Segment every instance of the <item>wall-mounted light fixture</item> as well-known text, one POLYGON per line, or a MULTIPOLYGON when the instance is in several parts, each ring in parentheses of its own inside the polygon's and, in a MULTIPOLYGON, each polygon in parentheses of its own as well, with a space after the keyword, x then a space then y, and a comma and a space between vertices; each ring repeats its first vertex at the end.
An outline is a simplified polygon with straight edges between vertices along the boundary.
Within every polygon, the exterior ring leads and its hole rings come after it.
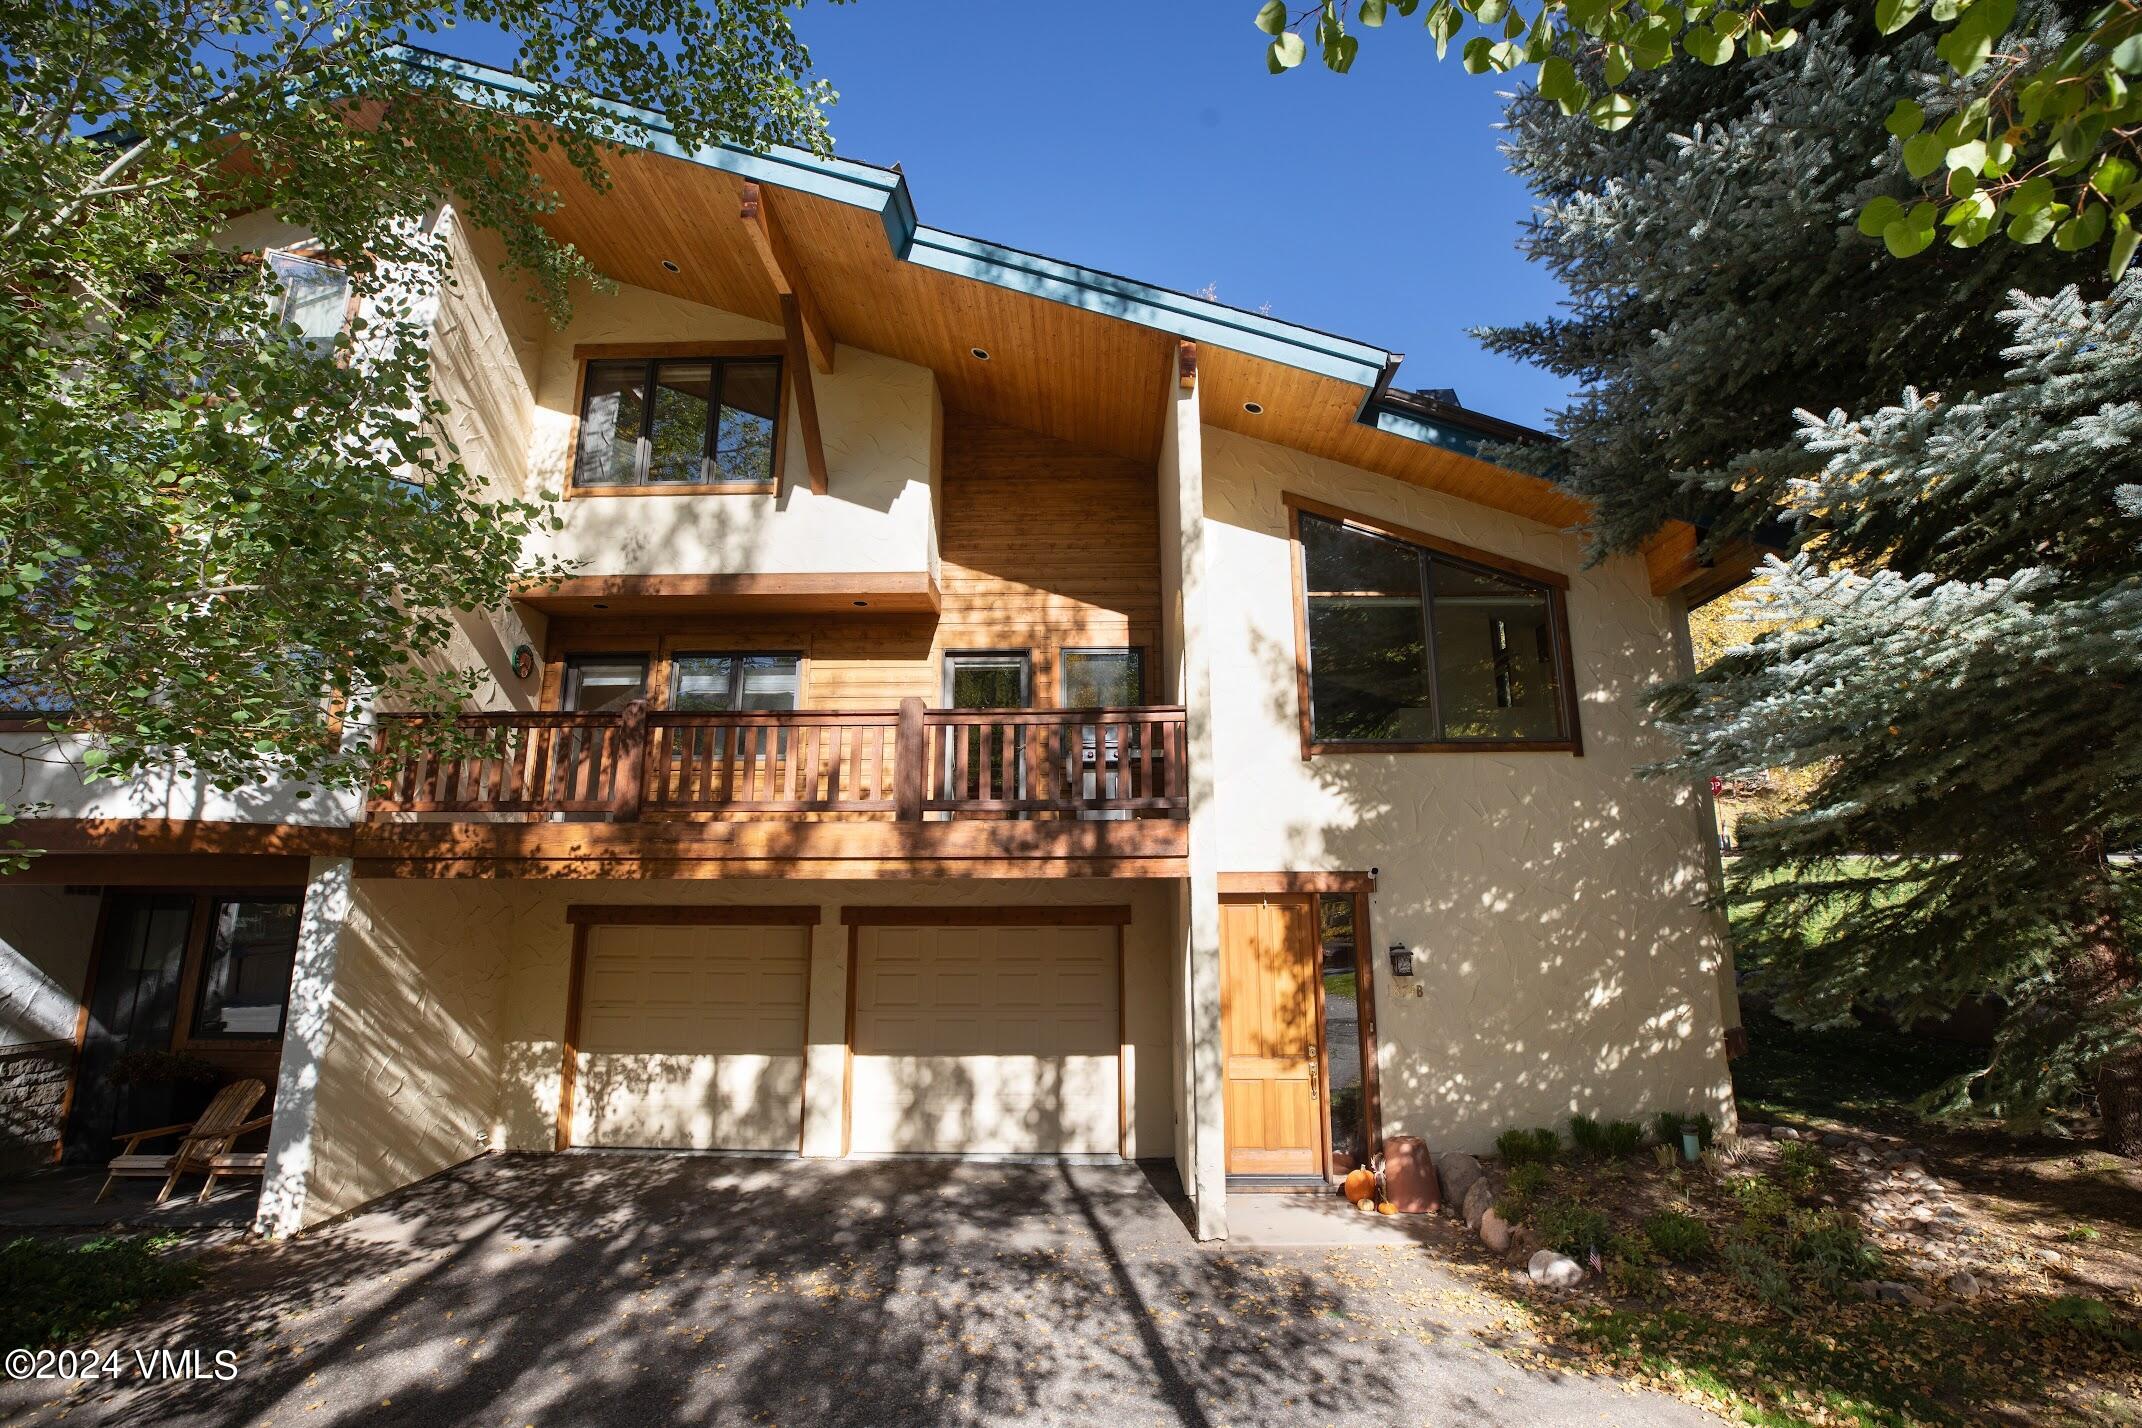
POLYGON ((1412 950, 1404 944, 1394 942, 1389 946, 1388 953, 1392 975, 1399 977, 1411 977, 1414 973, 1412 950))

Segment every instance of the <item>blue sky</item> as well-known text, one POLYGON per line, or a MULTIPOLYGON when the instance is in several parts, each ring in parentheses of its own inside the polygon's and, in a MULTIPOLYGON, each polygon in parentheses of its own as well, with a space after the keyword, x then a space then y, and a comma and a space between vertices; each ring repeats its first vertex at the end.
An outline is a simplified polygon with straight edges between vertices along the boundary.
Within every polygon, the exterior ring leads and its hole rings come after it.
POLYGON ((1534 424, 1568 395, 1561 378, 1483 352, 1465 329, 1555 312, 1561 288, 1514 248, 1530 200, 1497 151, 1500 78, 1467 75, 1452 57, 1439 65, 1418 19, 1392 23, 1365 41, 1352 74, 1335 77, 1312 60, 1283 77, 1266 74, 1252 0, 1156 0, 1103 10, 1010 0, 861 0, 805 7, 799 25, 819 71, 842 92, 830 119, 840 154, 905 169, 923 222, 1190 292, 1214 284, 1220 300, 1406 353, 1401 385, 1454 387, 1469 407, 1534 424))

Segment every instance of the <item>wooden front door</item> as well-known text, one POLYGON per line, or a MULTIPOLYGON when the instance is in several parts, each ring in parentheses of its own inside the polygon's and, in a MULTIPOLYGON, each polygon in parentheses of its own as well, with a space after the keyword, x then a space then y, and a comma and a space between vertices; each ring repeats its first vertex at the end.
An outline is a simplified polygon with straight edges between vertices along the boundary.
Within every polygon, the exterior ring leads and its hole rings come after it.
POLYGON ((1312 900, 1306 897, 1276 896, 1222 901, 1221 1024, 1225 1078, 1226 1172, 1235 1175, 1315 1175, 1323 1173, 1321 1099, 1319 1086, 1321 1051, 1317 942, 1312 900))

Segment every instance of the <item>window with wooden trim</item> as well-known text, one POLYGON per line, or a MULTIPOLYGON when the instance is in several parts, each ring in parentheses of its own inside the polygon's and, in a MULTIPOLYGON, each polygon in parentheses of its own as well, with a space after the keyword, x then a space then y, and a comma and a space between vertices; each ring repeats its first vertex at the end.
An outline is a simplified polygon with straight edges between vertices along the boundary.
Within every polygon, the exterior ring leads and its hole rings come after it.
POLYGON ((670 659, 669 709, 681 711, 791 711, 797 708, 800 695, 801 656, 794 653, 696 652, 673 654, 670 659))
POLYGON ((695 356, 590 360, 584 370, 573 487, 577 491, 700 489, 765 492, 775 489, 781 370, 779 358, 695 356))
POLYGON ((1365 521, 1297 507, 1294 513, 1303 659, 1304 735, 1307 752, 1359 749, 1524 748, 1576 751, 1575 719, 1568 682, 1566 612, 1560 587, 1519 573, 1481 552, 1476 559, 1365 521))

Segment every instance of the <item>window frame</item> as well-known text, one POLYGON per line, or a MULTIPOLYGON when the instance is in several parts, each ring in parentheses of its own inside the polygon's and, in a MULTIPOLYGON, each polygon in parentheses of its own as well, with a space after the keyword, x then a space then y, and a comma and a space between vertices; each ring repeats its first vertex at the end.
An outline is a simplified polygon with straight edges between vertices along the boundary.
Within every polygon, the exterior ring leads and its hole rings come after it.
POLYGON ((1121 707, 1142 708, 1148 705, 1147 688, 1146 651, 1144 645, 1081 645, 1060 647, 1058 651, 1057 686, 1057 704, 1062 708, 1108 707, 1104 706, 1074 706, 1064 703, 1064 694, 1069 682, 1069 667, 1072 657, 1086 655, 1127 655, 1134 661, 1137 669, 1139 690, 1137 700, 1133 705, 1121 707))
MULTIPOLYGON (((785 340, 736 342, 584 343, 574 346, 575 379, 567 458, 562 493, 564 499, 591 497, 640 497, 779 494, 786 456, 786 434, 792 379, 785 340), (682 482, 638 485, 580 484, 581 432, 584 417, 588 371, 592 362, 639 361, 649 365, 674 360, 773 362, 777 368, 777 400, 769 479, 749 482, 682 482)), ((715 440, 719 431, 719 382, 707 439, 715 440)))
MULTIPOLYGON (((331 255, 318 239, 309 239, 298 243, 270 245, 259 251, 259 263, 273 280, 273 258, 283 256, 321 267, 340 270, 344 274, 345 292, 343 311, 334 339, 350 331, 361 310, 363 300, 345 260, 331 255)), ((348 354, 338 349, 332 339, 326 351, 310 352, 313 357, 325 357, 338 362, 347 362, 348 354)), ((286 288, 277 301, 278 320, 285 321, 289 295, 286 288)))
POLYGON ((574 649, 560 655, 556 707, 559 712, 600 712, 578 709, 579 688, 574 684, 575 666, 585 662, 606 662, 623 663, 637 659, 641 667, 641 701, 653 705, 655 661, 647 651, 638 647, 614 650, 590 650, 574 649))
POLYGON ((806 657, 801 649, 763 649, 709 648, 679 644, 676 649, 664 651, 662 662, 664 683, 660 708, 666 711, 677 711, 678 661, 686 659, 728 659, 736 662, 731 672, 729 697, 731 702, 729 713, 794 712, 804 709, 806 657), (796 685, 796 703, 791 711, 755 711, 742 709, 740 705, 745 668, 743 661, 753 658, 766 659, 785 659, 793 662, 796 685))
MULTIPOLYGON (((1297 706, 1301 754, 1304 761, 1320 755, 1359 753, 1558 753, 1581 757, 1583 750, 1567 604, 1568 577, 1558 572, 1289 493, 1283 493, 1292 571, 1297 706), (1543 590, 1548 599, 1565 735, 1552 739, 1475 738, 1425 741, 1317 739, 1313 726, 1306 569, 1301 523, 1304 515, 1421 549, 1448 562, 1473 566, 1488 574, 1518 580, 1543 590)), ((1423 584, 1423 619, 1430 633, 1428 678, 1431 698, 1439 712, 1441 696, 1436 687, 1432 641, 1434 598, 1432 582, 1423 584)))
POLYGON ((237 893, 221 892, 209 893, 196 903, 194 915, 202 924, 197 934, 189 927, 190 986, 183 972, 179 1004, 184 1018, 182 1028, 175 1028, 174 1044, 188 1047, 280 1044, 287 1031, 291 999, 296 977, 296 961, 302 943, 303 891, 282 894, 237 893), (297 934, 293 937, 289 975, 284 984, 277 1032, 270 1034, 204 1031, 200 1024, 208 989, 208 974, 215 951, 216 928, 223 908, 232 903, 284 903, 294 908, 298 919, 297 934))

